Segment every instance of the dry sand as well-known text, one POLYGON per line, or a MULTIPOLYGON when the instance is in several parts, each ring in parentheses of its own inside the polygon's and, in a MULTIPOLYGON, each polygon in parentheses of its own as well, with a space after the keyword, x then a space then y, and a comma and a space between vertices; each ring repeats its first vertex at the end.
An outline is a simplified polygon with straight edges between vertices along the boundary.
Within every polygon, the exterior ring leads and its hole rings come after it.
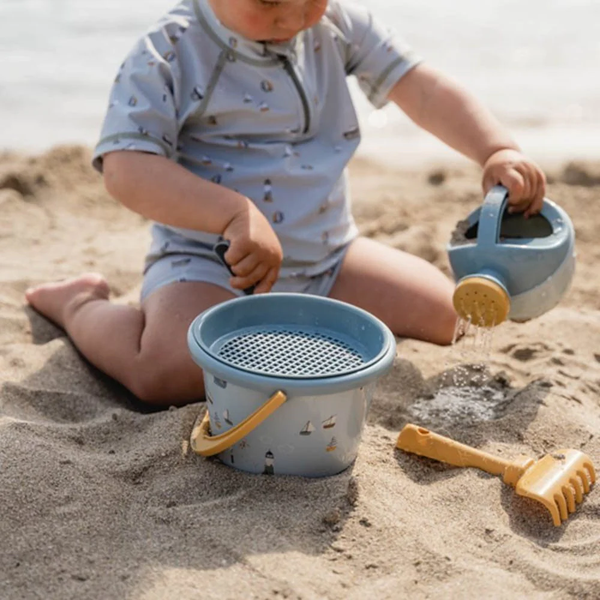
MULTIPOLYGON (((572 518, 556 529, 540 504, 517 497, 500 479, 472 469, 453 469, 393 449, 397 434, 405 422, 415 422, 506 458, 523 452, 535 457, 564 446, 584 450, 600 465, 600 273, 597 267, 600 256, 599 165, 569 165, 552 173, 548 196, 563 205, 574 219, 578 240, 578 269, 572 289, 557 308, 527 324, 505 323, 493 331, 487 371, 472 365, 482 358, 473 337, 450 349, 400 339, 394 369, 378 386, 356 464, 341 475, 320 480, 246 475, 216 461, 181 453, 200 405, 154 412, 142 408, 127 392, 86 363, 61 331, 23 304, 23 292, 29 285, 93 270, 106 274, 118 301, 136 303, 140 285, 140 268, 148 241, 147 222, 119 206, 104 193, 99 176, 90 169, 88 148, 62 147, 41 156, 0 155, 0 388, 0 596, 1 600, 52 599, 205 599, 520 598, 600 598, 600 492, 594 488, 572 518)), ((481 202, 478 171, 469 167, 448 167, 400 173, 357 159, 351 169, 357 218, 364 233, 420 255, 447 270, 446 244, 455 223, 481 202)))

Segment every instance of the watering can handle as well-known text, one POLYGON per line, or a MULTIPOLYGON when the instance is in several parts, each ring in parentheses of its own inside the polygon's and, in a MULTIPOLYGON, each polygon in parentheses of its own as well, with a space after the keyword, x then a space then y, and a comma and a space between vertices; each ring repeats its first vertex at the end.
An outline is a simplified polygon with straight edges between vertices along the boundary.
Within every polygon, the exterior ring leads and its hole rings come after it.
POLYGON ((503 186, 497 185, 490 189, 485 198, 480 211, 477 241, 478 247, 493 247, 498 243, 502 217, 508 198, 508 190, 503 186))
POLYGON ((203 456, 211 456, 219 453, 229 448, 246 436, 259 425, 287 400, 286 394, 281 391, 277 391, 263 404, 253 413, 245 419, 224 433, 214 436, 210 436, 210 416, 208 410, 204 415, 203 419, 195 424, 191 435, 190 444, 193 451, 203 456))

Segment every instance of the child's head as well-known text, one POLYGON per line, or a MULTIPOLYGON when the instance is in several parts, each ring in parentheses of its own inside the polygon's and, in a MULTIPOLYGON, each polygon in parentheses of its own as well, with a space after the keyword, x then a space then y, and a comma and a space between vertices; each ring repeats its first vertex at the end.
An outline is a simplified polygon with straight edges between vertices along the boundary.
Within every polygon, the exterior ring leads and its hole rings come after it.
POLYGON ((287 41, 303 30, 311 27, 317 23, 325 12, 327 5, 327 0, 209 0, 215 14, 221 23, 226 27, 248 39, 255 41, 287 41))

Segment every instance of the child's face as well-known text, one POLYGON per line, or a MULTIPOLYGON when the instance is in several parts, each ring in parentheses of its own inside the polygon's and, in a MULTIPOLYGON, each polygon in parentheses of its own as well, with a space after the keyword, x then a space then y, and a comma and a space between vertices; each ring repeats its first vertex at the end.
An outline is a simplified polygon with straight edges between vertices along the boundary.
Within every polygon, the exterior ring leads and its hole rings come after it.
POLYGON ((318 22, 327 8, 327 0, 209 0, 212 8, 219 21, 226 27, 253 41, 265 41, 276 42, 287 41, 303 30, 310 28, 318 22))

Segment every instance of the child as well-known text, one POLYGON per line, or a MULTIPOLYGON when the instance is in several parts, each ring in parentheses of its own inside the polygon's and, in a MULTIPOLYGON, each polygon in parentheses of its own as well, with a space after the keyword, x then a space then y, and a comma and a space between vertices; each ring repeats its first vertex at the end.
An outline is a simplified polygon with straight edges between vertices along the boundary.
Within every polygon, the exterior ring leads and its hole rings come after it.
POLYGON ((202 372, 189 357, 185 334, 193 318, 211 306, 242 294, 245 288, 255 285, 255 293, 290 291, 325 295, 362 307, 383 320, 396 335, 450 344, 457 319, 451 303, 453 284, 429 262, 359 236, 351 214, 344 170, 359 143, 360 131, 345 78, 353 74, 376 108, 391 100, 416 123, 483 167, 483 190, 501 182, 509 189, 511 209, 533 214, 540 210, 545 188, 544 175, 536 165, 522 155, 513 140, 484 107, 457 84, 422 62, 409 48, 361 8, 340 0, 185 0, 169 12, 132 50, 116 78, 94 164, 103 174, 107 191, 129 208, 154 221, 153 239, 146 263, 140 309, 110 303, 108 283, 97 273, 31 289, 25 294, 31 306, 63 328, 86 358, 146 402, 159 405, 182 404, 203 398, 202 372), (214 243, 223 238, 231 242, 225 258, 235 274, 232 278, 213 253, 214 243))

